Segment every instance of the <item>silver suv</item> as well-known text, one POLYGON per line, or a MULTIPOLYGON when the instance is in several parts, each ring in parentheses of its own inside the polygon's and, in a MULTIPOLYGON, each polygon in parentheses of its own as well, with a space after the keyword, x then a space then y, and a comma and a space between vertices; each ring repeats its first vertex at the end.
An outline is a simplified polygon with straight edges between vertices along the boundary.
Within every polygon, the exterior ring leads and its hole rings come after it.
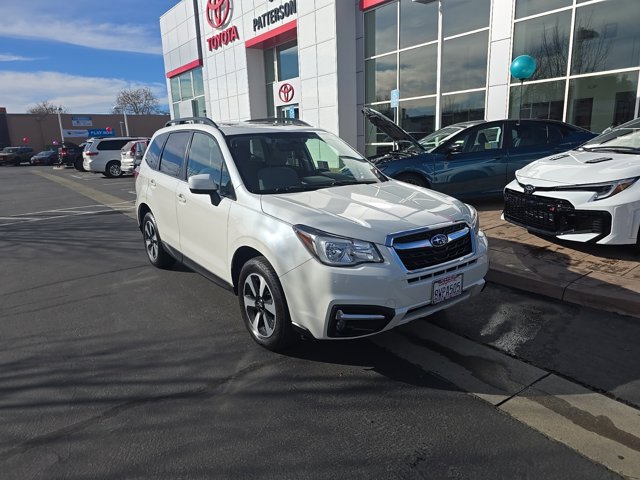
POLYGON ((283 119, 217 125, 209 119, 176 119, 155 134, 140 166, 136 182, 136 211, 148 258, 153 265, 166 269, 177 260, 238 295, 242 318, 253 339, 262 346, 277 351, 287 347, 302 334, 317 339, 343 339, 373 335, 458 303, 481 291, 488 268, 487 243, 474 208, 446 195, 389 179, 337 136, 295 120, 282 124, 283 119))
POLYGON ((139 139, 136 137, 107 137, 105 138, 92 138, 87 141, 83 153, 83 167, 85 171, 90 171, 96 173, 101 173, 107 177, 118 177, 122 175, 121 164, 121 150, 129 141, 139 139))

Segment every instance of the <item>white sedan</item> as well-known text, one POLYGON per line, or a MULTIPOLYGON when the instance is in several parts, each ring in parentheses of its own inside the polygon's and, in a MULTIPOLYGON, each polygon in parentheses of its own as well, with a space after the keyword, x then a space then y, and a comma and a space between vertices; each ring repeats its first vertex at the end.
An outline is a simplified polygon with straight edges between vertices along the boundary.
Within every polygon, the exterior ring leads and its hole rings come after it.
POLYGON ((640 244, 640 157, 640 119, 635 119, 593 139, 577 149, 537 160, 516 172, 516 179, 507 185, 504 191, 505 202, 504 219, 534 232, 553 236, 565 240, 603 244, 640 244))

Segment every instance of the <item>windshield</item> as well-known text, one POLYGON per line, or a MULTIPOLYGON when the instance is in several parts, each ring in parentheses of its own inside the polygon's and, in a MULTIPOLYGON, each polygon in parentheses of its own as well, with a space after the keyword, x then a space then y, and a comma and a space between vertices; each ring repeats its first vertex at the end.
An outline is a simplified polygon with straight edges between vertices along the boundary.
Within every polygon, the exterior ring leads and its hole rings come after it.
POLYGON ((305 191, 351 184, 368 183, 376 183, 387 180, 375 167, 364 159, 360 154, 334 135, 324 132, 298 132, 283 133, 262 133, 227 136, 227 142, 245 186, 252 193, 267 194, 305 191))
POLYGON ((422 138, 419 142, 428 152, 432 151, 449 138, 464 129, 460 127, 449 126, 438 130, 422 138))
POLYGON ((635 153, 640 153, 640 124, 635 124, 625 127, 617 128, 602 134, 592 139, 584 144, 581 149, 588 151, 605 151, 605 150, 635 153))

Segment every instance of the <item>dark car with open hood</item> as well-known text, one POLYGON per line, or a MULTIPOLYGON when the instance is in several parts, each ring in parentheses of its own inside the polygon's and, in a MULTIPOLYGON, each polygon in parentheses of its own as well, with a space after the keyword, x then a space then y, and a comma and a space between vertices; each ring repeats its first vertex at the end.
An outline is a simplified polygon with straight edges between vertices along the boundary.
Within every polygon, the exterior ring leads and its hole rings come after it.
POLYGON ((560 121, 529 119, 478 120, 450 125, 432 133, 419 140, 401 128, 390 119, 373 109, 366 107, 362 111, 368 121, 389 137, 397 147, 394 151, 368 158, 386 175, 401 181, 436 190, 459 198, 472 198, 501 196, 505 185, 513 179, 516 171, 533 161, 551 154, 570 150, 593 138, 597 134, 560 121))

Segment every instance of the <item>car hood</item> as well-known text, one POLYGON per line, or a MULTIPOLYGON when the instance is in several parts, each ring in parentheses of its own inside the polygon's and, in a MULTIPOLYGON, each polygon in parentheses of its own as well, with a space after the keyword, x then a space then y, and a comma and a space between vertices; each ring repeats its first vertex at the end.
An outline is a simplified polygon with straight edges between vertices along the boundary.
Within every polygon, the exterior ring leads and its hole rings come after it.
POLYGON ((570 151, 563 154, 549 156, 531 163, 516 172, 516 178, 520 181, 533 181, 538 180, 550 184, 565 184, 570 185, 605 182, 640 176, 640 155, 624 154, 605 151, 592 152, 582 151, 570 151))
POLYGON ((397 125, 390 119, 377 111, 367 107, 363 107, 362 112, 367 120, 380 130, 390 137, 394 141, 402 141, 411 143, 414 146, 420 151, 425 151, 424 147, 417 141, 417 139, 397 125))
POLYGON ((469 211, 462 202, 437 192, 391 180, 383 183, 334 187, 306 192, 262 196, 262 208, 265 213, 292 225, 301 224, 333 234, 381 244, 385 244, 389 234, 460 221, 471 222, 469 211))

